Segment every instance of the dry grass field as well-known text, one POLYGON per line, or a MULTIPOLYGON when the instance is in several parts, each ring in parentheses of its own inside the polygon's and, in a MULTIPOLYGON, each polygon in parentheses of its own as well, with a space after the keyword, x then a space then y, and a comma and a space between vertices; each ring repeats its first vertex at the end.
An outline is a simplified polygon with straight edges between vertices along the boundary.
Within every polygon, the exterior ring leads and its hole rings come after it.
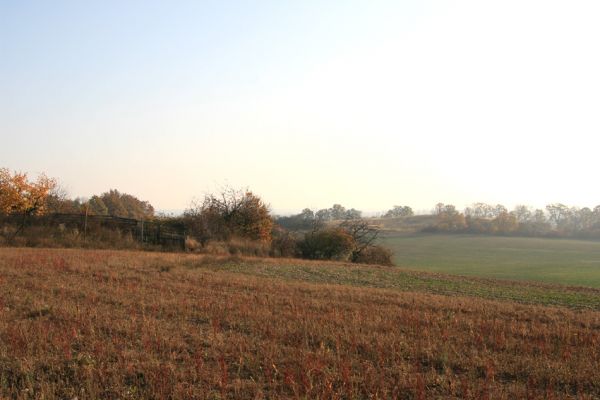
POLYGON ((416 273, 389 268, 285 260, 219 259, 190 255, 116 251, 21 249, 0 248, 0 397, 19 399, 226 399, 429 399, 433 398, 490 399, 600 399, 600 291, 469 279, 462 280, 426 273, 416 273), (503 287, 513 294, 506 298, 485 294, 503 287))

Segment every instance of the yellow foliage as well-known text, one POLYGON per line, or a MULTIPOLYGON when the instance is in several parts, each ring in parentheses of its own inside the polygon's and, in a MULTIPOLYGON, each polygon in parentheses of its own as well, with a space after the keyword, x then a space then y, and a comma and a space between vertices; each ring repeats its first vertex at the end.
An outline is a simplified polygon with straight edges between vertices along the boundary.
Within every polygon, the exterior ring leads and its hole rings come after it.
POLYGON ((34 181, 29 180, 27 174, 17 172, 11 173, 7 168, 0 168, 0 214, 20 214, 39 215, 45 213, 46 204, 46 200, 51 190, 55 188, 57 184, 55 180, 42 174, 34 181))

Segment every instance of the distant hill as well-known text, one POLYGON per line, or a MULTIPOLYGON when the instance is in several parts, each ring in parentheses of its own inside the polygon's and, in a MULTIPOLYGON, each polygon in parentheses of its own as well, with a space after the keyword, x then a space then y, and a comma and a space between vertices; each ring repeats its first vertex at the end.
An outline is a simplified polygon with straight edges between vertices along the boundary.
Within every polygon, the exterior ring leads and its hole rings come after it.
POLYGON ((375 218, 371 219, 372 223, 380 227, 383 233, 389 232, 392 233, 414 233, 419 232, 424 228, 435 224, 436 220, 436 215, 415 215, 415 216, 391 218, 375 218))

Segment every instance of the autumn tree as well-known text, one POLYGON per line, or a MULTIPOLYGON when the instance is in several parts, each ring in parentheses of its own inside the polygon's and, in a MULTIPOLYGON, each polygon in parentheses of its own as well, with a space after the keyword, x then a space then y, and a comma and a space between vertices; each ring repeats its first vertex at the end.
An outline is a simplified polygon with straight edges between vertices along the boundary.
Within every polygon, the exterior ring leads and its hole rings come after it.
POLYGON ((24 229, 28 217, 36 215, 41 215, 45 213, 47 209, 47 199, 49 194, 56 186, 56 180, 47 177, 45 174, 40 174, 36 180, 30 180, 26 173, 21 173, 17 172, 11 173, 7 168, 0 168, 0 214, 9 215, 17 215, 21 216, 20 221, 14 231, 7 235, 10 241, 24 229))
POLYGON ((494 217, 495 215, 494 211, 494 207, 485 203, 479 202, 473 204, 469 207, 467 207, 464 211, 465 216, 468 217, 480 219, 489 219, 494 217))
POLYGON ((436 212, 436 224, 435 228, 440 231, 447 232, 458 232, 463 231, 467 227, 465 217, 463 214, 457 211, 455 205, 446 205, 442 203, 438 203, 435 208, 436 212))
POLYGON ((143 201, 132 195, 120 192, 114 189, 112 189, 107 192, 93 196, 81 206, 88 211, 92 215, 107 215, 125 218, 138 219, 150 219, 154 217, 154 207, 147 201, 143 201))
POLYGON ((327 221, 329 221, 333 219, 330 209, 319 209, 315 214, 315 218, 319 223, 323 223, 327 221))
POLYGON ((270 242, 273 225, 273 219, 271 218, 268 205, 263 202, 261 198, 255 195, 250 190, 237 190, 230 188, 226 188, 217 195, 207 194, 201 202, 194 202, 190 208, 184 212, 184 218, 191 233, 204 244, 212 239, 221 240, 228 240, 235 236, 266 242, 270 242))
POLYGON ((314 217, 318 222, 322 223, 330 221, 341 221, 351 219, 358 219, 362 218, 362 211, 353 208, 347 209, 340 204, 334 204, 331 208, 321 209, 314 213, 314 217))
POLYGON ((479 202, 473 204, 469 207, 464 210, 464 214, 466 217, 486 219, 492 219, 498 217, 500 214, 508 212, 507 208, 503 204, 498 204, 494 206, 486 203, 479 202))
POLYGON ((390 218, 405 217, 414 215, 414 213, 411 207, 407 206, 401 206, 395 205, 392 209, 388 210, 384 216, 384 218, 390 218))
POLYGON ((465 218, 465 222, 467 226, 468 231, 472 233, 482 234, 491 233, 493 229, 492 226, 492 220, 488 218, 476 217, 472 216, 472 214, 467 214, 465 218))
POLYGON ((533 216, 533 212, 532 211, 528 206, 524 205, 518 205, 514 208, 513 212, 519 224, 528 223, 532 220, 533 216))
POLYGON ((371 224, 366 220, 362 219, 356 220, 346 220, 339 226, 348 233, 352 239, 354 243, 350 257, 351 261, 356 262, 364 251, 368 248, 374 245, 380 232, 379 228, 371 224))
POLYGON ((581 232, 586 232, 590 230, 593 226, 595 224, 593 211, 589 207, 585 207, 580 209, 573 213, 574 221, 574 227, 576 231, 581 232))
POLYGON ((346 215, 346 208, 339 204, 334 204, 331 208, 330 210, 331 214, 331 218, 334 220, 341 220, 345 219, 346 215))
POLYGON ((56 187, 56 180, 49 178, 44 174, 40 174, 36 180, 30 180, 26 173, 21 173, 17 172, 11 173, 7 168, 0 168, 0 213, 5 214, 18 214, 26 216, 35 215, 40 215, 46 213, 46 201, 48 196, 52 189, 56 187))
POLYGON ((88 208, 88 212, 93 215, 109 215, 109 210, 100 196, 93 196, 87 201, 86 206, 88 208))
POLYGON ((315 216, 314 212, 311 209, 307 208, 306 208, 302 210, 302 211, 298 216, 304 221, 310 221, 314 220, 315 216))
POLYGON ((48 213, 73 214, 81 213, 83 209, 82 199, 77 198, 73 199, 69 198, 68 192, 61 185, 56 185, 56 187, 51 190, 46 199, 46 209, 48 213))
POLYGON ((287 216, 281 216, 276 218, 276 223, 280 226, 290 231, 309 230, 313 229, 315 225, 322 221, 317 220, 314 212, 310 208, 305 208, 298 214, 287 216))
POLYGON ((516 216, 512 213, 506 211, 502 211, 493 219, 491 225, 492 229, 491 233, 495 233, 505 235, 513 233, 518 230, 519 224, 516 216))
POLYGON ((96 213, 103 215, 99 212, 103 210, 105 206, 106 210, 106 215, 116 216, 125 218, 140 219, 148 219, 154 217, 154 208, 149 202, 143 201, 132 195, 126 193, 122 193, 114 189, 112 189, 94 198, 96 213))
POLYGON ((362 211, 352 208, 347 210, 346 211, 344 217, 345 220, 352 220, 361 219, 362 217, 362 211))

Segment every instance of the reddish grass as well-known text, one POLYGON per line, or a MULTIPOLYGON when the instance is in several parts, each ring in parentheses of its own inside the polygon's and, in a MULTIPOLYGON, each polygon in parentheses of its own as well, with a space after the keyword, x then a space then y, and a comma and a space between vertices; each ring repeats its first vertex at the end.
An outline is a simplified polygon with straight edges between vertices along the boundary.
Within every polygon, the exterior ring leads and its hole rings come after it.
POLYGON ((181 255, 115 251, 0 249, 0 396, 19 399, 156 398, 190 399, 247 398, 349 399, 378 398, 424 399, 435 398, 499 399, 600 398, 600 312, 547 307, 452 296, 295 282, 180 266, 181 255))

